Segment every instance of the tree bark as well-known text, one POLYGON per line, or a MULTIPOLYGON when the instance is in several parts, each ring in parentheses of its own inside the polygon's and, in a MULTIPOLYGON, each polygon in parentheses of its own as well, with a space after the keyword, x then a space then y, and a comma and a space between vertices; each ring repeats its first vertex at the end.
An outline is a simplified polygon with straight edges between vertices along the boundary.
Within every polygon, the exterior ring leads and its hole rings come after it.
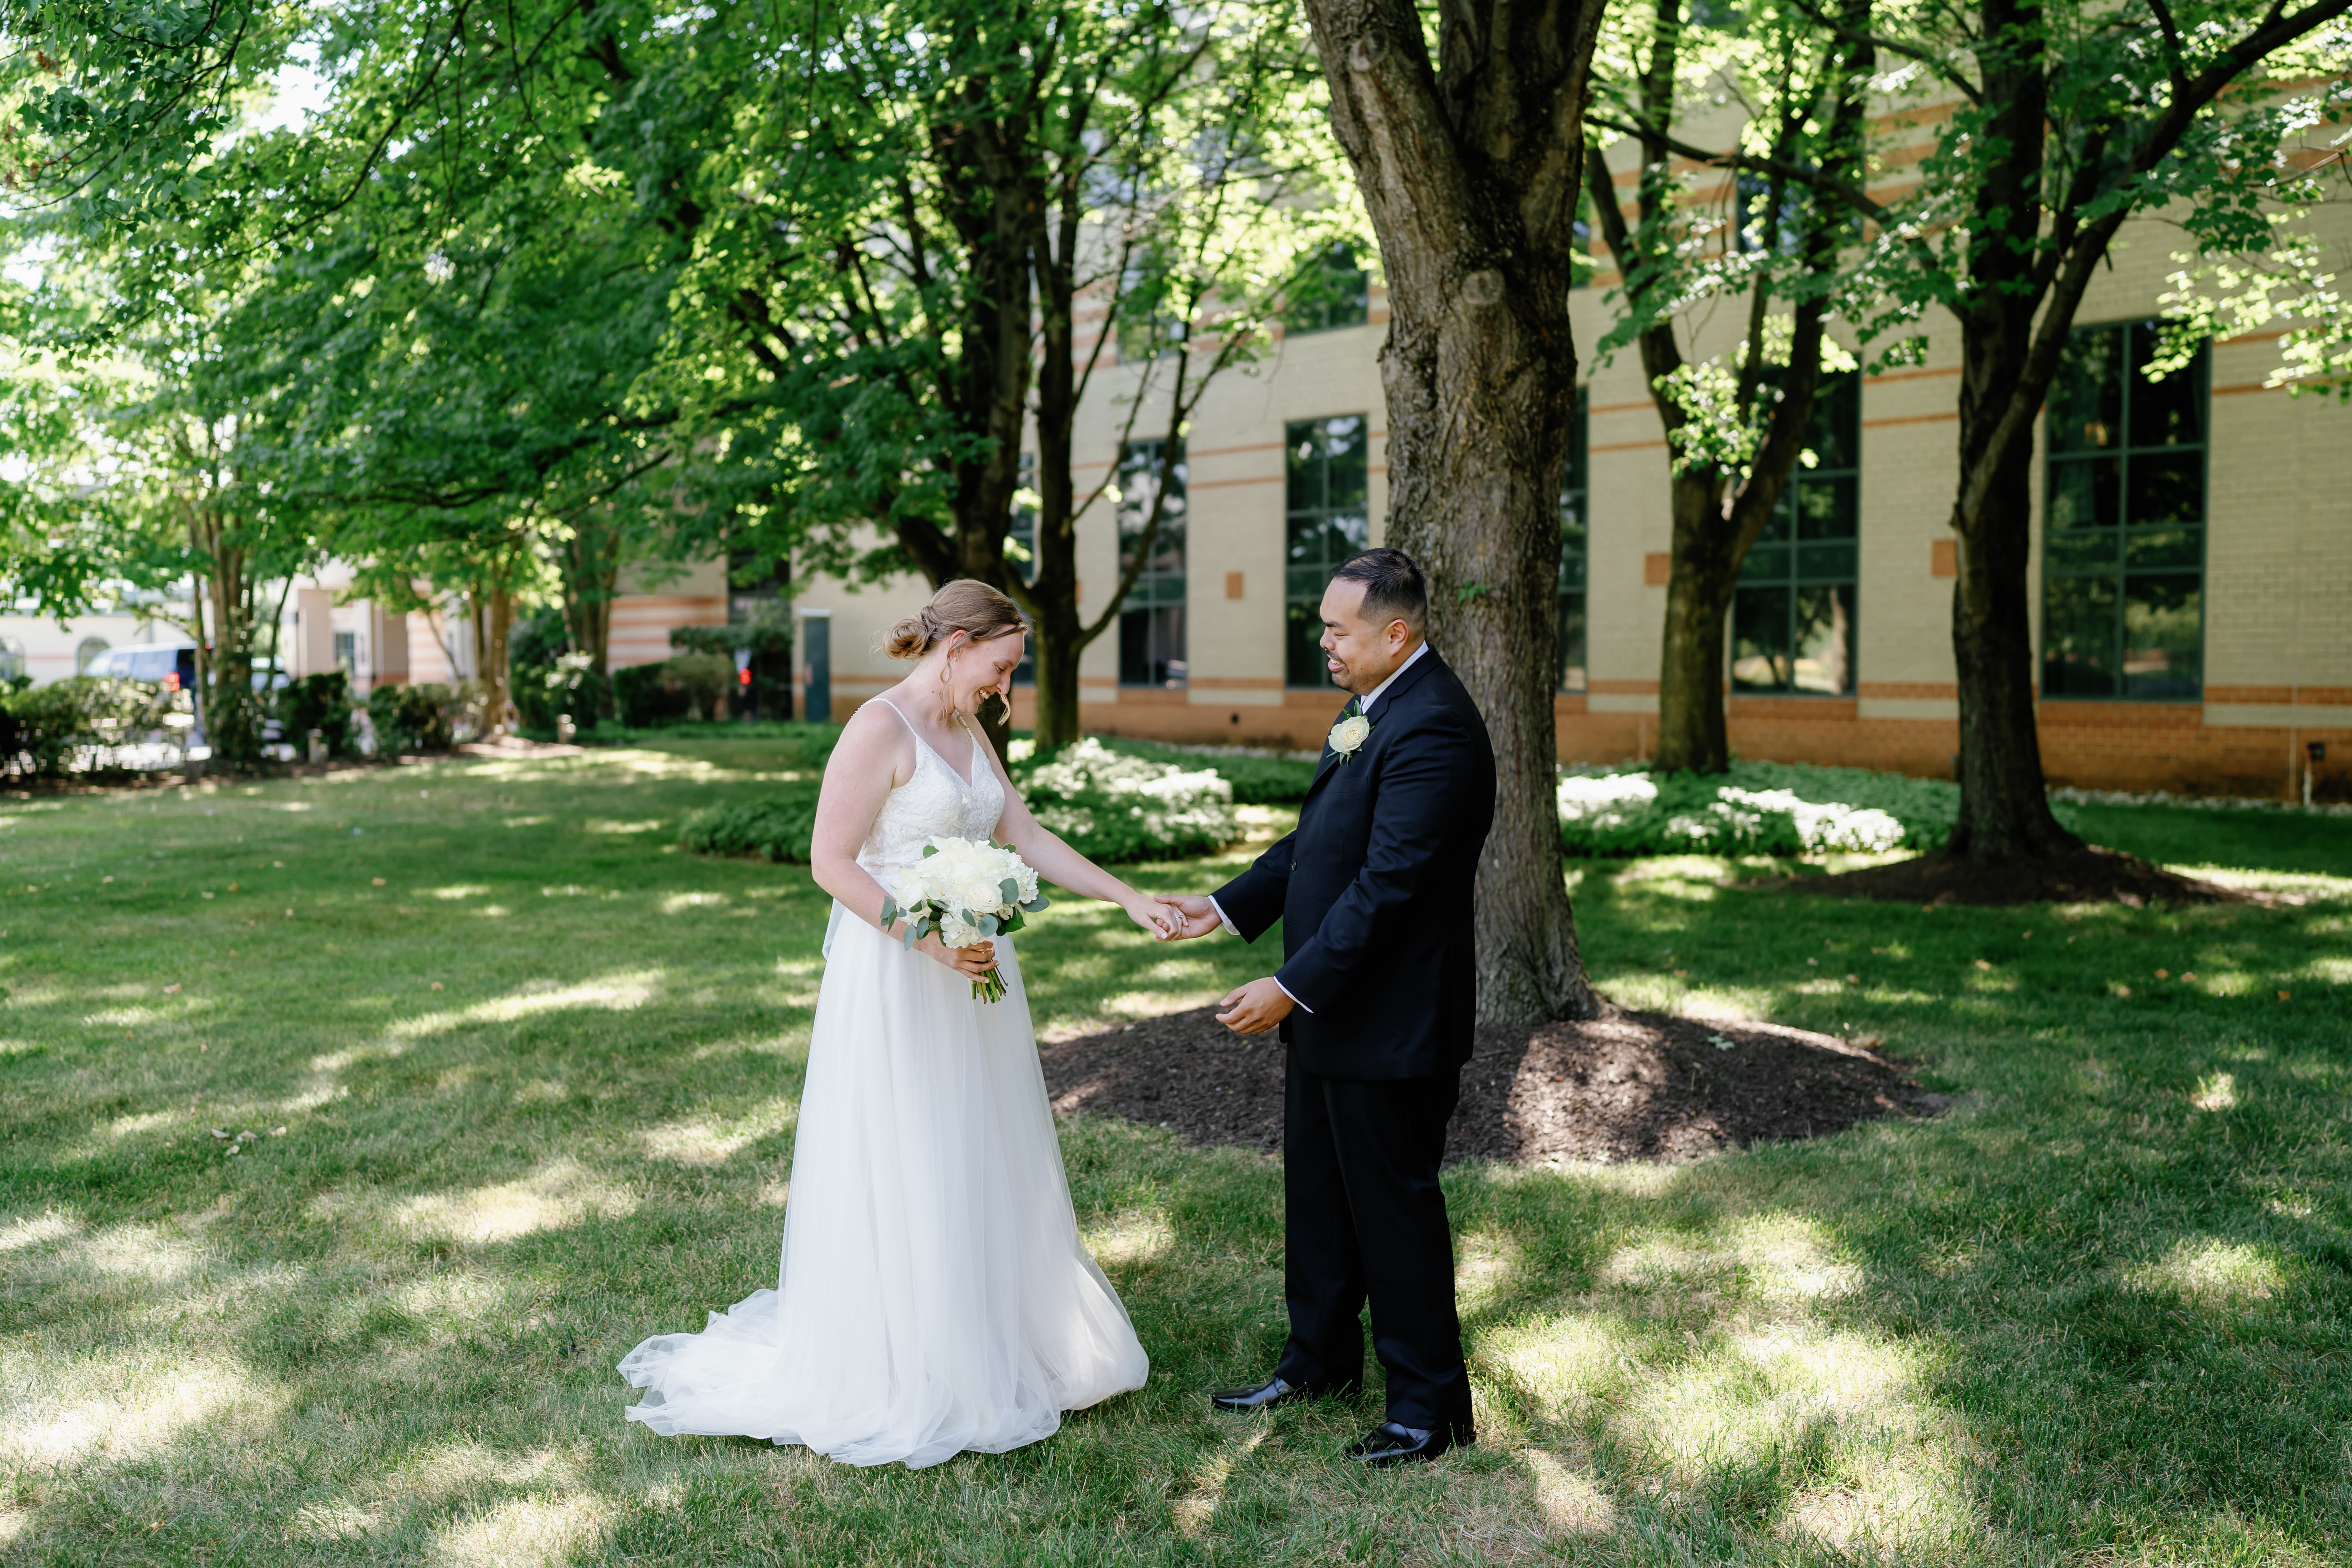
POLYGON ((251 657, 253 641, 252 585, 247 579, 245 551, 230 542, 230 529, 208 498, 194 501, 188 509, 191 549, 196 562, 197 607, 192 634, 197 643, 198 697, 208 746, 219 764, 230 768, 248 767, 261 758, 263 742, 260 704, 251 683, 251 657), (210 611, 211 637, 206 637, 206 609, 210 611))
POLYGON ((502 576, 493 580, 488 588, 486 634, 478 660, 478 673, 482 688, 480 730, 487 739, 507 732, 509 704, 509 651, 513 620, 514 601, 511 589, 502 576))
POLYGON ((1490 0, 1453 0, 1439 10, 1439 60, 1432 62, 1410 0, 1306 0, 1340 142, 1354 168, 1379 239, 1389 281, 1390 332, 1381 357, 1388 432, 1390 542, 1419 559, 1431 580, 1431 637, 1480 707, 1495 746, 1499 791, 1478 887, 1478 978, 1482 1017, 1510 1025, 1597 1015, 1603 1005, 1585 974, 1561 870, 1556 799, 1557 735, 1553 692, 1560 474, 1574 394, 1576 362, 1567 308, 1583 153, 1582 120, 1601 0, 1547 0, 1519 9, 1490 0))
POLYGON ((594 710, 589 717, 591 724, 613 717, 609 660, 612 603, 616 593, 622 551, 622 531, 591 516, 582 516, 558 555, 565 628, 572 652, 587 657, 594 678, 592 684, 594 710))
POLYGON ((1670 477, 1671 561, 1662 637, 1657 742, 1650 765, 1658 772, 1724 773, 1730 764, 1724 688, 1727 609, 1746 552, 1732 550, 1735 541, 1725 537, 1723 484, 1712 471, 1670 477))
MULTIPOLYGON (((2038 411, 2055 367, 2055 352, 2035 354, 2035 317, 2050 289, 2035 277, 2045 165, 2046 48, 2035 0, 1984 0, 1979 12, 1985 37, 2002 46, 1987 53, 1984 100, 1995 106, 1990 134, 2003 153, 1990 163, 1973 205, 1969 298, 1961 312, 1963 374, 1959 407, 1961 493, 1952 521, 1959 541, 1952 626, 1960 720, 1960 809, 1948 850, 1980 861, 2052 855, 2081 845, 2050 810, 2039 748, 2029 595, 2031 437, 2016 439, 2021 398, 2038 411), (2051 363, 2033 385, 2040 358, 2051 363)), ((2057 343, 2070 326, 2079 290, 2052 301, 2057 343)))
POLYGON ((1079 660, 1087 643, 1076 575, 1075 487, 1071 472, 1074 420, 1077 403, 1073 292, 1067 268, 1039 267, 1041 362, 1037 371, 1038 510, 1031 582, 1013 588, 1032 623, 1034 644, 1034 734, 1040 750, 1054 750, 1075 742, 1081 734, 1079 660))

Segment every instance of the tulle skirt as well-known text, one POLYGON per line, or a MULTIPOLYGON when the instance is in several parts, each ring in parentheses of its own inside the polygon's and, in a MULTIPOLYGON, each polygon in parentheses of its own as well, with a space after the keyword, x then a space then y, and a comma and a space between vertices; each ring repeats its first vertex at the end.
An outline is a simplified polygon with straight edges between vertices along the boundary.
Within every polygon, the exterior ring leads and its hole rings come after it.
POLYGON ((794 1148, 779 1289, 754 1292, 697 1332, 647 1338, 619 1363, 625 1378, 648 1393, 625 1414, 662 1435, 740 1435, 802 1446, 850 1464, 929 1466, 964 1451, 1003 1452, 1052 1435, 1064 1413, 1143 1385, 1149 1363, 1121 1302, 1079 1240, 1016 960, 1010 939, 995 942, 1009 994, 994 1004, 973 1000, 967 979, 898 944, 835 906, 794 1148))

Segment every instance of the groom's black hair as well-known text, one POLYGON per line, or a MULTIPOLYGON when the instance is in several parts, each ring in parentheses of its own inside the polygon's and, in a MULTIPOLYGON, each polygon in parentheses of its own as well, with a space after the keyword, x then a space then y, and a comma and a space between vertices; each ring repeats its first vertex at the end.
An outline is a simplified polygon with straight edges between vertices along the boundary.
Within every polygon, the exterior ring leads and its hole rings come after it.
POLYGON ((1425 635, 1428 599, 1425 575, 1417 563, 1401 550, 1383 547, 1363 552, 1342 563, 1334 574, 1334 580, 1361 583, 1365 589, 1361 610, 1366 619, 1377 626, 1402 618, 1415 636, 1425 635))

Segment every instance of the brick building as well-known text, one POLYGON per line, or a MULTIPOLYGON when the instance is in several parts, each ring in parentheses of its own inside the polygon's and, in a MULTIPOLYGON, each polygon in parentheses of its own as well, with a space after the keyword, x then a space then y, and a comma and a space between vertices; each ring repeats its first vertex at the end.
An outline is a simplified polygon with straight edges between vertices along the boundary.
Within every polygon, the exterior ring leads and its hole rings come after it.
MULTIPOLYGON (((2316 776, 2323 795, 2352 791, 2352 407, 2264 387, 2278 349, 2272 336, 2216 342, 2188 374, 2154 382, 2137 372, 2179 235, 2167 225, 2127 227, 2081 310, 2068 372, 2044 412, 2035 461, 2033 585, 2042 749, 2051 780, 2080 785, 2277 796, 2299 792, 2309 744, 2327 747, 2316 776)), ((1379 355, 1386 317, 1381 290, 1370 286, 1358 318, 1286 335, 1260 364, 1213 386, 1170 473, 1173 532, 1118 618, 1082 660, 1082 717, 1092 731, 1198 742, 1318 745, 1337 702, 1303 638, 1328 563, 1383 532, 1386 465, 1379 355)), ((1736 596, 1726 675, 1733 749, 1747 757, 1840 763, 1948 777, 1958 743, 1950 630, 1960 335, 1948 313, 1929 317, 1923 363, 1833 384, 1816 426, 1818 467, 1801 471, 1780 535, 1759 546, 1736 596)), ((1565 761, 1645 757, 1654 738, 1669 522, 1665 439, 1633 354, 1591 363, 1611 312, 1605 271, 1572 302, 1585 381, 1565 496, 1558 751, 1565 761)), ((927 596, 919 580, 862 591, 806 575, 798 605, 827 619, 835 716, 897 678, 874 647, 880 631, 927 596)), ((1160 469, 1156 445, 1118 443, 1139 366, 1101 371, 1079 429, 1081 494, 1114 465, 1145 484, 1160 469)), ((1118 578, 1121 509, 1104 501, 1080 519, 1081 607, 1093 616, 1118 578)), ((1688 346, 1702 356, 1731 346, 1702 319, 1688 346)), ((2352 205, 2322 215, 2338 240, 2352 240, 2352 205)))

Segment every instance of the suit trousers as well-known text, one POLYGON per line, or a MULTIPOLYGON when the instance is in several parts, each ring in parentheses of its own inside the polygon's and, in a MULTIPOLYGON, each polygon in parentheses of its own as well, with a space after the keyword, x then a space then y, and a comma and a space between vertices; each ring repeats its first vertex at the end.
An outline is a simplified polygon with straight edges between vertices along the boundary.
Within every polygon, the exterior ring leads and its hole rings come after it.
POLYGON ((1386 1418, 1408 1426, 1470 1435, 1473 1414, 1455 1305, 1452 1240, 1438 1176, 1446 1127, 1458 1098, 1458 1069, 1422 1078, 1370 1081, 1325 1078, 1301 1068, 1294 1052, 1286 1053, 1285 1134, 1286 1288, 1291 1331, 1276 1375, 1314 1389, 1352 1387, 1360 1381, 1363 1364, 1362 1308, 1369 1298, 1375 1352, 1386 1373, 1386 1418))

